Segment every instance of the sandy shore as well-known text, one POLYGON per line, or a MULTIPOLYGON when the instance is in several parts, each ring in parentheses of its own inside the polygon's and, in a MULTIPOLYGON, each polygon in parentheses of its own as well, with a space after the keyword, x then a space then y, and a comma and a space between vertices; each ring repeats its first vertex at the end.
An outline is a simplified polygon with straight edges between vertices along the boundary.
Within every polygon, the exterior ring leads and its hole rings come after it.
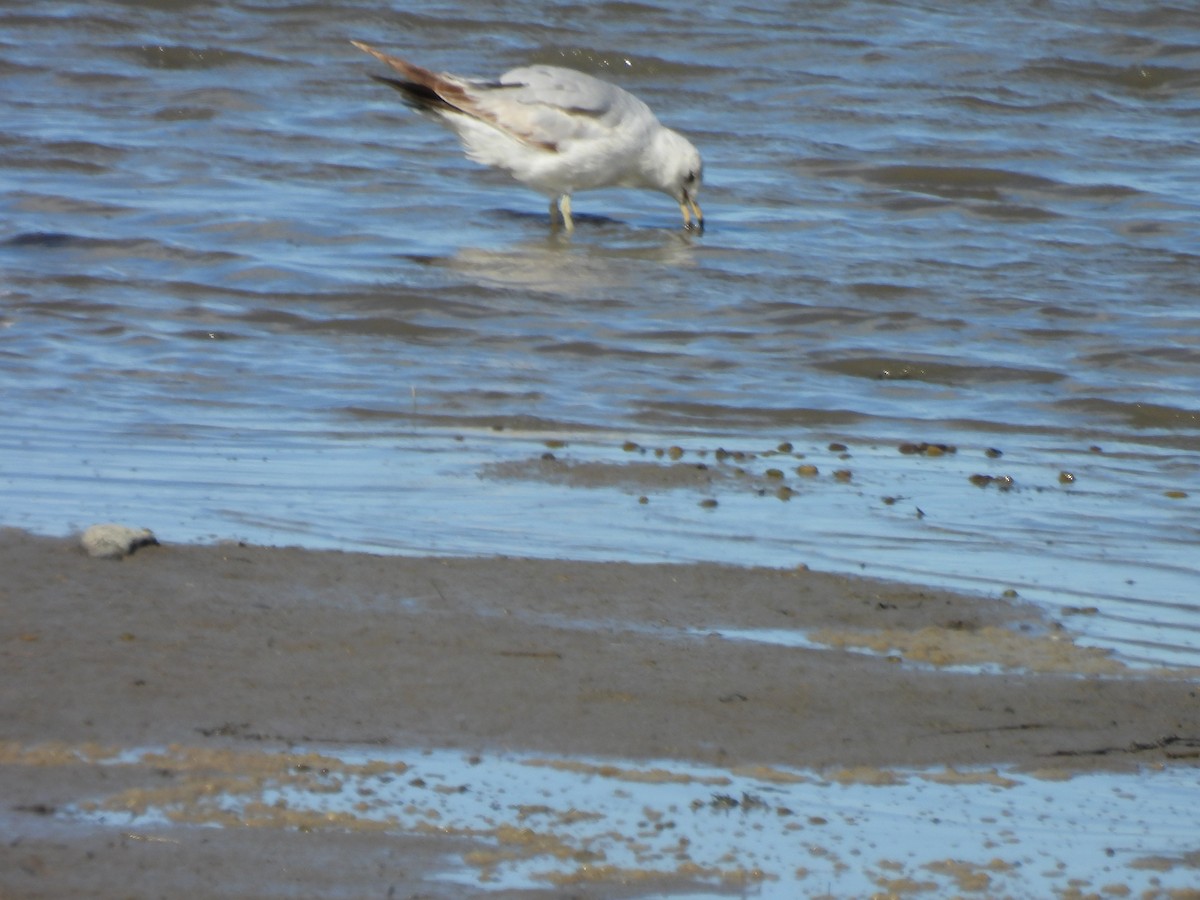
MULTIPOLYGON (((463 896, 425 877, 464 844, 460 836, 312 835, 302 831, 205 829, 202 841, 152 840, 80 827, 54 814, 62 806, 138 783, 146 774, 92 764, 54 765, 55 748, 141 748, 167 745, 257 751, 310 745, 526 751, 628 760, 669 759, 726 766, 771 765, 806 767, 973 765, 1085 769, 1154 763, 1193 764, 1200 730, 1200 694, 1193 680, 1167 674, 1134 677, 1100 653, 1076 648, 1060 630, 1020 603, 804 571, 494 559, 405 558, 229 545, 147 547, 120 561, 90 559, 75 542, 2 529, 0 536, 0 680, 0 794, 6 839, 0 849, 0 896, 263 895, 301 884, 320 895, 326 882, 355 897, 378 892, 380 868, 391 866, 392 896, 463 896), (948 671, 928 663, 985 662, 991 646, 1000 661, 1032 667, 1003 674, 948 671), (735 639, 737 632, 817 635, 830 646, 807 648, 735 639), (903 651, 871 656, 838 648, 873 642, 903 651), (279 872, 264 883, 263 858, 279 872)), ((594 896, 619 895, 610 884, 594 896)))

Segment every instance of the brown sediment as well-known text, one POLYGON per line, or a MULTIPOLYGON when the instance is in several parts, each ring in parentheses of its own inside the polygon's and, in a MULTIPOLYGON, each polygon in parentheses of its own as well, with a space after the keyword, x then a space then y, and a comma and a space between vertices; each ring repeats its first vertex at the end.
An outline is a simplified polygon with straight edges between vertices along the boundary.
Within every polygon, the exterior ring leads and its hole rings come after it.
MULTIPOLYGON (((161 834, 71 831, 52 812, 91 799, 131 813, 153 806, 183 809, 207 792, 255 794, 266 779, 316 789, 358 775, 403 776, 403 763, 344 763, 335 748, 510 750, 624 763, 549 762, 590 767, 586 774, 638 783, 682 777, 660 761, 704 763, 785 783, 803 768, 852 783, 887 783, 899 767, 941 767, 931 778, 1003 785, 997 766, 1054 778, 1098 768, 1194 764, 1200 716, 1195 683, 1174 672, 1135 677, 1096 661, 1033 609, 1015 602, 794 569, 748 569, 716 565, 637 565, 514 559, 405 558, 234 545, 147 547, 119 562, 89 559, 73 542, 0 529, 0 684, 0 795, 16 837, 0 847, 0 896, 119 895, 130 867, 158 873, 150 890, 193 896, 254 895, 263 855, 283 862, 316 893, 339 872, 341 890, 367 895, 378 886, 332 853, 404 854, 393 870, 398 889, 433 896, 471 896, 471 891, 426 879, 446 854, 487 851, 431 818, 421 833, 383 835, 378 818, 355 831, 354 821, 252 802, 238 813, 241 838, 224 829, 161 834), (851 646, 851 635, 876 634, 874 647, 901 653, 901 663, 862 654, 725 639, 720 633, 795 630, 851 646), (999 674, 947 672, 903 663, 917 659, 1018 664, 1023 669, 999 674), (1029 649, 1047 635, 1062 653, 1043 675, 1029 649), (958 648, 944 659, 915 649, 914 635, 958 648), (120 753, 162 747, 123 766, 120 753), (330 747, 328 754, 292 751, 295 745, 330 747)), ((583 886, 603 871, 604 861, 583 860, 569 882, 583 886)), ((731 864, 718 874, 732 890, 760 876, 731 864)), ((645 893, 609 880, 605 897, 645 893)), ((957 873, 970 884, 985 881, 985 868, 957 873)), ((518 850, 520 828, 497 851, 518 850)), ((682 874, 662 891, 690 884, 682 874)))
MULTIPOLYGON (((1027 634, 1003 626, 964 627, 953 624, 911 630, 888 628, 873 631, 855 630, 819 629, 809 635, 817 643, 839 648, 861 648, 884 654, 893 653, 905 660, 940 666, 964 666, 993 665, 1038 673, 1063 673, 1087 675, 1110 675, 1129 674, 1129 669, 1106 649, 1076 645, 1067 634, 1057 631, 1041 634, 1027 634)), ((1200 671, 1193 670, 1180 675, 1195 677, 1200 671)))
POLYGON ((534 752, 796 766, 991 764, 1043 765, 1061 751, 1148 744, 1165 736, 1200 734, 1194 684, 1183 677, 1042 677, 1034 651, 1053 635, 1054 673, 1095 673, 1120 674, 1122 666, 1099 651, 1076 647, 1029 606, 1004 600, 809 571, 706 565, 642 565, 522 559, 409 558, 233 545, 149 547, 118 563, 89 560, 71 542, 2 530, 0 547, 5 628, 0 640, 0 714, 8 741, 93 747, 93 752, 211 739, 215 747, 251 748, 261 741, 340 745, 515 747, 534 752), (760 630, 801 632, 844 646, 860 642, 932 662, 993 662, 1025 668, 1000 675, 928 671, 869 656, 721 638, 760 630))

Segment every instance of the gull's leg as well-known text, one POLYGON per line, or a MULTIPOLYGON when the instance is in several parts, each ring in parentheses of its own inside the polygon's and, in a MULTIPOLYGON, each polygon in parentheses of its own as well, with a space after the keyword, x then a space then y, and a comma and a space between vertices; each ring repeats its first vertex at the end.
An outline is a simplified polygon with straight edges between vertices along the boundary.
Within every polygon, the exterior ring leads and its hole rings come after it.
POLYGON ((574 225, 571 213, 571 203, 570 194, 563 194, 559 200, 559 207, 562 218, 565 231, 569 234, 574 231, 574 225))
POLYGON ((575 229, 571 213, 570 194, 562 194, 550 202, 550 222, 552 230, 556 232, 561 228, 569 234, 575 229))
POLYGON ((550 222, 552 231, 556 232, 562 229, 568 234, 573 233, 574 225, 571 213, 570 194, 562 194, 551 201, 549 212, 550 222))
POLYGON ((695 230, 702 233, 704 229, 704 223, 702 211, 697 202, 693 199, 685 195, 684 199, 680 204, 685 230, 695 230), (695 215, 695 223, 693 226, 692 215, 693 211, 695 215))

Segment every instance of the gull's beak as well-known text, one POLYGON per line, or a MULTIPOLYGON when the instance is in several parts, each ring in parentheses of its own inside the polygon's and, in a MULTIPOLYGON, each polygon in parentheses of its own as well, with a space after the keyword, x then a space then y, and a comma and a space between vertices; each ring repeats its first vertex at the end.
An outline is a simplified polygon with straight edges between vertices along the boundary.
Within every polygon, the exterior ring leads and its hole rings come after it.
POLYGON ((694 230, 702 234, 704 230, 703 213, 698 203, 685 191, 680 206, 685 230, 694 230), (693 224, 693 214, 695 219, 693 224))

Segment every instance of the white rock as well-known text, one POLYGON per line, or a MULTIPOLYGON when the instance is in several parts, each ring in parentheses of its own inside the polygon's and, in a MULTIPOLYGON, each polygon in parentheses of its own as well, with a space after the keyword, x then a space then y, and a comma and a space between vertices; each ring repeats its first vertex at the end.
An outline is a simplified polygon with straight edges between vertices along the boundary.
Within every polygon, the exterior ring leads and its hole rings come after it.
POLYGON ((140 547, 158 543, 153 533, 148 529, 136 529, 118 524, 108 523, 92 525, 81 536, 81 543, 86 552, 93 558, 121 558, 130 554, 140 547))

